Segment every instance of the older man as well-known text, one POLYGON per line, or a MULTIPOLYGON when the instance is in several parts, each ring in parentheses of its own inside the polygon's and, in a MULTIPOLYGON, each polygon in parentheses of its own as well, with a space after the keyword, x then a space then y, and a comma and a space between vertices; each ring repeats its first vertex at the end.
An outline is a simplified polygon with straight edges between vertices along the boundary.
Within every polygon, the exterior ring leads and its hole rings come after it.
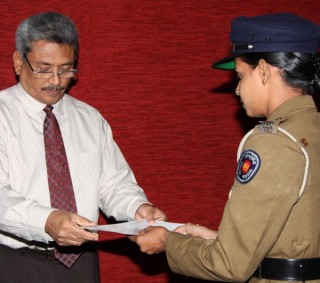
POLYGON ((66 90, 76 73, 75 65, 78 53, 78 35, 74 23, 67 17, 57 13, 49 12, 34 15, 23 21, 19 26, 16 33, 16 48, 13 57, 15 71, 20 80, 18 84, 0 92, 0 278, 0 282, 78 282, 99 282, 99 274, 97 257, 93 243, 99 236, 80 227, 96 225, 100 209, 108 216, 114 216, 117 220, 140 219, 145 218, 149 221, 166 218, 164 213, 149 203, 142 189, 138 186, 131 170, 112 136, 112 132, 108 123, 96 109, 66 94, 66 90))

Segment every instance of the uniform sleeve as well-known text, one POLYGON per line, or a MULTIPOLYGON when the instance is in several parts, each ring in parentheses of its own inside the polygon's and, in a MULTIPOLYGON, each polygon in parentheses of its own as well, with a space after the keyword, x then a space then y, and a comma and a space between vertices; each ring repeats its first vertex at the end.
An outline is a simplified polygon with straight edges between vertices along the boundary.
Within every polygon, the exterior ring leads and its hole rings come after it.
POLYGON ((253 173, 235 180, 230 197, 226 204, 218 232, 219 237, 215 240, 206 240, 173 233, 168 237, 166 249, 169 264, 174 272, 209 280, 236 281, 246 281, 253 273, 275 244, 288 218, 292 208, 299 198, 299 193, 304 174, 305 164, 305 157, 297 145, 286 137, 279 134, 257 134, 250 137, 245 144, 245 150, 252 152, 259 158, 259 168, 253 173))
POLYGON ((138 185, 131 169, 118 146, 113 138, 112 131, 108 123, 102 118, 103 136, 104 134, 103 143, 103 164, 101 176, 100 191, 100 207, 106 215, 114 217, 120 221, 126 221, 129 219, 133 219, 136 211, 139 206, 144 203, 148 203, 147 198, 142 188, 138 185))

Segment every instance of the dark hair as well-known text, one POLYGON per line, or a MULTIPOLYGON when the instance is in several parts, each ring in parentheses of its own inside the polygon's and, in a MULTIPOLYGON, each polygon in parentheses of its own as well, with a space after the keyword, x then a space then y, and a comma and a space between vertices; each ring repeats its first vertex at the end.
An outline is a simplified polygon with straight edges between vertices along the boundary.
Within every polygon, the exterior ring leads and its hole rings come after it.
POLYGON ((267 63, 281 69, 282 76, 285 82, 290 86, 294 88, 300 89, 304 92, 302 93, 311 95, 320 94, 320 54, 311 54, 295 52, 259 52, 255 53, 246 53, 239 58, 254 68, 258 65, 260 59, 264 59, 267 63))
POLYGON ((31 50, 31 43, 35 41, 41 40, 45 40, 56 43, 61 44, 67 44, 73 47, 76 60, 78 53, 78 33, 74 23, 71 19, 64 15, 54 12, 44 12, 37 14, 33 15, 21 22, 17 29, 16 34, 16 48, 20 53, 22 55, 27 55, 31 50))

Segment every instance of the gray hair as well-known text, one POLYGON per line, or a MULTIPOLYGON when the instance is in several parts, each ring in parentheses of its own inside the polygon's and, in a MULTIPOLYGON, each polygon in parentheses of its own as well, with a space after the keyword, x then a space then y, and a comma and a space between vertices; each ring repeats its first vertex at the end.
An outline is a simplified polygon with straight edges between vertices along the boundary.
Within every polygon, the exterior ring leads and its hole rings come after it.
POLYGON ((75 56, 77 58, 79 45, 78 40, 78 33, 76 27, 74 23, 71 19, 64 15, 54 12, 41 12, 43 13, 36 14, 29 17, 20 23, 17 29, 16 34, 16 48, 20 53, 22 55, 27 55, 31 50, 31 46, 32 42, 40 40, 46 40, 50 42, 61 44, 67 44, 73 47, 75 56))

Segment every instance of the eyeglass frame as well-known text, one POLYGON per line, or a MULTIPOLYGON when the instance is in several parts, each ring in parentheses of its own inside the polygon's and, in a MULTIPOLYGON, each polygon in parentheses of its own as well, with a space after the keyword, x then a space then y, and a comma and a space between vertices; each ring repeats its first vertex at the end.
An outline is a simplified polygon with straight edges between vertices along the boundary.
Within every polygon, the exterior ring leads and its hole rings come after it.
POLYGON ((23 54, 22 58, 26 61, 32 72, 35 76, 35 78, 40 79, 49 79, 55 76, 59 76, 59 78, 64 79, 70 79, 74 78, 77 72, 77 69, 66 70, 64 71, 55 72, 47 71, 43 71, 39 70, 39 71, 34 70, 31 64, 28 59, 26 54, 23 54), (52 74, 48 77, 46 78, 36 77, 40 74, 52 74), (71 77, 63 77, 63 74, 68 74, 73 73, 73 76, 71 77))

